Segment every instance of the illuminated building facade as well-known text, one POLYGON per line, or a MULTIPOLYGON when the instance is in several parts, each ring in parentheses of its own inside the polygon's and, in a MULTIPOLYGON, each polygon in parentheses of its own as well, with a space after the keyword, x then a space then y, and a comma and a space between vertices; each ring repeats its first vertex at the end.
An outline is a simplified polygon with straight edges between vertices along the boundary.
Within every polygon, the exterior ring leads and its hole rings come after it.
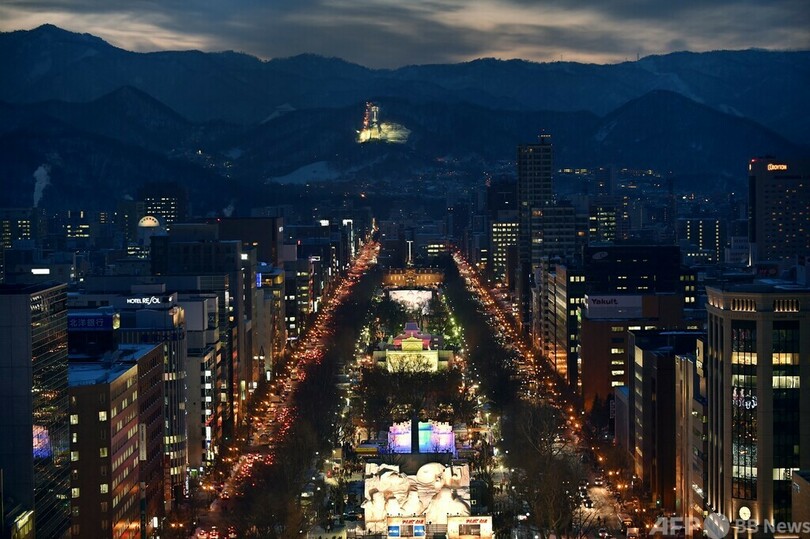
MULTIPOLYGON (((680 299, 680 306, 675 299, 662 300, 676 310, 672 313, 661 315, 662 319, 671 320, 674 312, 678 313, 676 326, 656 324, 656 328, 681 327, 682 311, 695 309, 697 301, 697 277, 695 271, 680 267, 680 250, 674 246, 640 245, 598 245, 584 248, 583 264, 558 264, 540 271, 538 282, 539 294, 536 338, 539 348, 552 362, 556 371, 572 385, 581 385, 583 368, 580 344, 583 337, 579 309, 585 305, 586 294, 610 296, 669 294, 680 299)), ((601 335, 611 344, 626 343, 625 333, 610 328, 613 335, 601 335)), ((607 367, 601 374, 593 374, 604 381, 610 380, 607 367)), ((594 329, 598 326, 592 319, 586 326, 594 329)), ((624 346, 608 346, 618 349, 624 346)), ((660 318, 656 312, 652 317, 660 318)))
POLYGON ((221 353, 221 347, 218 331, 218 303, 216 295, 212 294, 184 295, 178 299, 178 305, 184 309, 185 317, 187 352, 186 375, 187 392, 186 405, 186 415, 188 439, 188 465, 193 471, 212 465, 219 451, 219 444, 221 440, 221 416, 215 413, 216 402, 219 398, 216 381, 217 373, 217 361, 221 353))
POLYGON ((673 512, 676 508, 676 465, 677 453, 672 434, 677 432, 676 397, 676 355, 694 353, 699 338, 705 335, 700 331, 633 331, 629 333, 630 371, 629 380, 631 446, 633 450, 634 472, 644 486, 644 490, 650 493, 648 500, 658 508, 673 512))
POLYGON ((579 311, 579 351, 580 371, 578 381, 586 410, 590 411, 597 397, 603 403, 612 394, 615 387, 629 385, 633 370, 632 358, 628 331, 681 329, 684 325, 683 318, 683 298, 678 294, 614 295, 588 295, 579 311))
POLYGON ((684 241, 689 244, 693 245, 702 251, 706 251, 709 256, 709 262, 719 262, 723 261, 725 256, 726 230, 723 220, 713 217, 687 217, 678 219, 677 224, 677 237, 679 241, 684 241))
POLYGON ((589 210, 588 233, 589 243, 611 243, 616 241, 618 232, 618 226, 622 207, 619 197, 606 196, 593 199, 589 203, 589 210))
POLYGON ((773 158, 752 159, 749 165, 749 220, 750 264, 767 261, 783 261, 794 264, 797 256, 810 256, 810 162, 806 160, 780 160, 773 158))
POLYGON ((676 425, 675 496, 675 511, 680 517, 704 519, 705 501, 705 458, 707 451, 707 439, 706 425, 707 421, 705 363, 705 336, 697 341, 694 353, 677 355, 675 361, 675 419, 676 425))
POLYGON ((791 520, 791 480, 793 472, 808 465, 810 461, 810 328, 810 289, 782 281, 768 280, 746 285, 732 285, 725 289, 708 287, 708 328, 706 358, 708 425, 707 481, 706 488, 708 508, 734 519, 745 516, 761 523, 765 520, 786 522, 791 520))
POLYGON ((142 203, 144 215, 149 215, 158 217, 161 223, 167 230, 171 230, 174 223, 180 223, 186 221, 188 208, 188 194, 182 185, 170 182, 156 182, 146 184, 139 189, 138 201, 142 203))
POLYGON ((508 268, 508 255, 510 248, 517 248, 519 232, 519 226, 516 210, 510 215, 504 216, 502 211, 499 220, 491 222, 490 238, 491 252, 491 264, 493 276, 501 282, 507 282, 508 268))
POLYGON ((33 240, 38 241, 45 237, 46 229, 46 222, 44 211, 36 208, 0 208, 0 282, 2 282, 5 273, 4 250, 14 247, 15 243, 21 240, 33 240))
POLYGON ((117 339, 122 344, 160 344, 165 374, 163 379, 164 423, 165 490, 164 497, 167 505, 178 502, 185 486, 188 460, 187 439, 187 340, 184 308, 178 304, 178 293, 166 293, 166 285, 159 281, 155 284, 132 284, 132 277, 102 277, 85 282, 89 289, 81 294, 71 295, 70 301, 71 311, 106 306, 113 307, 121 315, 117 339), (118 291, 109 294, 110 289, 118 291))
POLYGON ((71 361, 69 369, 70 396, 71 470, 71 537, 123 538, 132 539, 140 537, 141 513, 140 508, 138 432, 139 428, 138 397, 138 366, 132 363, 96 361, 82 362, 71 361))
MULTIPOLYGON (((223 382, 227 388, 226 408, 228 417, 237 420, 247 385, 253 381, 248 378, 252 371, 252 356, 250 352, 251 312, 249 306, 255 292, 255 279, 251 274, 250 255, 244 251, 240 240, 220 240, 217 224, 186 224, 182 223, 174 226, 168 236, 153 237, 151 244, 152 275, 157 276, 196 276, 201 283, 211 278, 212 285, 220 281, 222 275, 227 275, 226 284, 228 288, 220 299, 220 322, 228 326, 219 332, 223 351, 223 382)), ((231 426, 226 424, 226 430, 231 426)))
POLYGON ((4 411, 0 416, 0 467, 3 471, 3 494, 5 507, 11 507, 12 500, 25 510, 34 512, 36 537, 60 537, 68 531, 70 501, 68 427, 68 357, 66 285, 50 283, 33 285, 0 285, 0 405, 4 411))
POLYGON ((518 249, 519 267, 517 282, 518 292, 521 302, 520 322, 526 327, 530 319, 530 277, 541 264, 541 260, 546 254, 543 241, 544 210, 553 204, 552 165, 553 151, 550 134, 541 134, 538 143, 518 146, 517 155, 519 234, 519 245, 518 249))
POLYGON ((373 360, 379 367, 384 368, 391 372, 434 372, 452 367, 454 354, 451 350, 441 350, 441 337, 423 333, 415 322, 408 322, 405 326, 403 333, 392 338, 378 350, 373 352, 373 360))
MULTIPOLYGON (((97 380, 109 379, 113 374, 137 366, 137 379, 138 447, 137 469, 139 530, 145 535, 151 534, 164 515, 164 451, 164 357, 162 344, 119 344, 120 316, 112 306, 96 309, 71 309, 68 318, 68 337, 71 390, 86 397, 88 391, 92 394, 94 390, 78 389, 82 379, 90 384, 89 373, 97 372, 97 380)), ((107 427, 105 422, 96 422, 97 412, 101 404, 100 397, 95 400, 91 399, 83 404, 84 412, 74 410, 80 404, 71 400, 71 451, 78 451, 77 460, 71 460, 71 482, 76 483, 78 479, 86 486, 91 485, 90 491, 80 485, 72 484, 92 498, 95 492, 101 493, 99 484, 109 481, 110 474, 100 474, 104 465, 109 473, 111 461, 93 460, 101 456, 98 447, 100 441, 106 442, 120 436, 120 431, 96 435, 97 427, 112 428, 118 424, 115 420, 107 427), (89 437, 81 434, 78 430, 94 435, 89 437)), ((89 503, 87 496, 72 499, 72 505, 92 508, 72 512, 72 522, 79 525, 80 536, 87 536, 89 529, 99 532, 99 522, 90 519, 78 520, 77 516, 93 515, 96 507, 105 507, 100 500, 98 506, 89 503)), ((130 525, 115 522, 115 513, 129 513, 129 508, 123 509, 113 497, 113 505, 119 505, 118 510, 108 515, 108 527, 121 533, 130 529, 130 525)), ((120 474, 127 475, 129 470, 119 469, 119 482, 124 481, 120 474)))

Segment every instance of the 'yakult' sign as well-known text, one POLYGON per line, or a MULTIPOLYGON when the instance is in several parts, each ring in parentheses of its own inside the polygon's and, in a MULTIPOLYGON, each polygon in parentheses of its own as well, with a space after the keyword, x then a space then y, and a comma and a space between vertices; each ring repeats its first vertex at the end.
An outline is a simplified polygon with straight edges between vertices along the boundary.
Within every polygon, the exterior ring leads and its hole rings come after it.
POLYGON ((588 318, 592 319, 603 318, 637 318, 642 316, 642 297, 638 295, 591 296, 586 294, 585 301, 586 311, 588 318))

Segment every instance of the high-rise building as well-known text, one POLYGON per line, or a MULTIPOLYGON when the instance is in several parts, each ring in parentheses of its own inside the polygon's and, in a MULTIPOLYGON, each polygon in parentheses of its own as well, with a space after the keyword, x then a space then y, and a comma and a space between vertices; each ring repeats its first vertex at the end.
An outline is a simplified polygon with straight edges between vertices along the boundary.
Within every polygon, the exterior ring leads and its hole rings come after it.
POLYGON ((630 422, 631 442, 634 447, 633 457, 635 474, 651 497, 647 500, 660 509, 671 511, 676 510, 676 467, 677 453, 673 435, 677 432, 676 395, 676 355, 694 352, 698 338, 703 336, 702 332, 672 331, 631 331, 628 346, 630 353, 630 422))
POLYGON ((703 519, 705 507, 705 461, 707 442, 706 423, 707 419, 706 398, 705 355, 705 338, 698 339, 694 353, 677 355, 675 361, 675 448, 675 510, 678 516, 688 518, 703 519))
POLYGON ((138 410, 138 369, 135 363, 107 362, 103 361, 71 362, 69 369, 71 440, 71 537, 134 538, 141 537, 140 498, 138 466, 139 457, 138 446, 139 417, 138 410))
POLYGON ((611 243, 621 238, 618 234, 618 224, 622 207, 621 200, 617 197, 604 196, 592 198, 589 202, 588 208, 589 212, 588 237, 589 243, 611 243))
POLYGON ((143 185, 138 191, 138 202, 142 202, 144 215, 157 217, 166 230, 170 230, 175 223, 181 223, 186 220, 188 209, 188 193, 182 185, 172 182, 153 182, 143 185))
POLYGON ((757 158, 750 161, 749 168, 749 240, 751 247, 749 263, 753 265, 758 262, 779 261, 794 265, 797 255, 810 256, 810 160, 781 160, 774 158, 757 158))
POLYGON ((212 466, 219 451, 220 433, 219 416, 214 413, 215 401, 219 399, 217 383, 217 364, 221 351, 218 329, 218 298, 215 294, 182 295, 177 302, 185 311, 185 318, 187 345, 187 400, 186 405, 188 432, 188 463, 190 468, 196 470, 204 466, 212 466))
POLYGON ((508 212, 499 212, 498 218, 492 221, 490 227, 491 263, 492 273, 494 277, 504 283, 508 282, 507 276, 510 274, 508 266, 509 252, 510 248, 514 248, 518 245, 519 225, 516 211, 508 212))
MULTIPOLYGON (((71 486, 79 489, 79 496, 71 499, 74 537, 121 535, 123 530, 139 530, 141 537, 151 537, 164 516, 164 381, 164 352, 162 344, 119 344, 120 316, 111 306, 97 309, 83 309, 71 312, 68 317, 68 333, 71 393, 76 399, 71 399, 71 451, 78 452, 71 461, 71 486), (112 406, 110 396, 118 392, 116 377, 132 368, 136 369, 137 385, 132 392, 127 386, 128 400, 112 406), (137 440, 137 461, 133 468, 131 458, 120 459, 113 448, 131 447, 133 435, 137 440), (127 422, 134 410, 129 404, 137 404, 137 431, 118 429, 118 419, 127 422), (137 511, 132 511, 131 487, 133 480, 137 483, 137 511), (105 497, 101 485, 113 481, 105 497), (111 407, 105 420, 97 413, 111 407), (89 375, 93 371, 99 374, 94 383, 89 375), (103 529, 100 519, 107 519, 107 528, 103 529), (106 448, 107 456, 102 455, 102 447, 106 448), (95 385, 89 388, 79 387, 87 384, 95 385), (137 513, 138 526, 133 521, 137 513)), ((128 377, 127 384, 136 384, 128 377)))
POLYGON ((608 166, 606 167, 600 167, 594 170, 592 179, 590 192, 598 198, 607 197, 614 194, 616 187, 616 169, 612 166, 608 166))
MULTIPOLYGON (((697 300, 697 277, 695 272, 681 267, 678 247, 651 245, 598 245, 583 248, 584 260, 580 263, 564 264, 558 263, 542 272, 538 284, 540 291, 538 344, 545 356, 551 358, 555 370, 573 386, 582 383, 581 329, 579 308, 585 305, 585 295, 616 297, 618 303, 623 296, 647 296, 657 294, 675 294, 683 305, 678 307, 677 312, 687 311, 685 318, 692 318, 697 300)), ((590 369, 592 374, 604 382, 611 380, 608 370, 594 371, 590 369)), ((603 335, 615 343, 625 343, 625 334, 603 335)), ((653 315, 656 319, 673 320, 674 312, 653 315)), ((616 311, 617 318, 627 318, 626 313, 616 311)), ((619 358, 612 358, 614 365, 619 366, 619 358)), ((667 305, 675 305, 672 299, 666 299, 667 305)), ((617 386, 623 375, 613 380, 617 386)), ((679 313, 677 327, 681 326, 681 317, 679 313)), ((658 324, 658 328, 671 327, 658 324)), ((623 346, 610 346, 612 350, 623 346)))
POLYGON ((782 281, 766 280, 750 284, 730 285, 726 288, 707 287, 708 303, 708 325, 706 363, 708 424, 708 441, 706 494, 709 509, 732 518, 751 519, 760 523, 765 520, 791 522, 791 479, 794 471, 806 467, 810 459, 810 357, 810 289, 782 281))
POLYGON ((578 338, 577 323, 579 312, 579 307, 585 300, 585 276, 576 267, 557 264, 554 268, 544 272, 539 287, 541 291, 540 308, 540 332, 537 337, 544 356, 548 358, 556 372, 571 385, 576 385, 578 376, 578 338))
POLYGON ((519 269, 517 279, 518 295, 520 299, 520 311, 519 322, 527 328, 530 321, 531 295, 530 287, 533 273, 541 266, 543 257, 547 255, 544 246, 544 212, 553 202, 552 164, 553 150, 550 134, 540 134, 538 143, 518 146, 517 155, 519 234, 519 269))
POLYGON ((679 294, 671 293, 646 294, 586 295, 582 306, 579 311, 579 374, 578 381, 586 410, 590 411, 596 402, 604 403, 612 394, 615 387, 631 385, 630 397, 632 401, 633 357, 631 351, 628 332, 644 330, 667 330, 680 329, 685 325, 683 321, 683 299, 679 294))
POLYGON ((50 283, 33 285, 0 285, 0 406, 4 411, 0 416, 0 467, 3 473, 3 494, 4 508, 18 503, 24 512, 33 511, 36 537, 61 537, 68 531, 70 502, 68 426, 68 366, 66 285, 50 283))
POLYGON ((37 245, 45 236, 47 226, 44 211, 36 208, 0 208, 0 282, 3 282, 6 267, 4 251, 13 247, 20 241, 27 242, 31 246, 37 245))
POLYGON ((161 344, 165 374, 163 398, 164 448, 165 455, 164 478, 164 499, 167 506, 181 500, 185 486, 188 460, 186 408, 187 392, 187 345, 185 319, 185 311, 179 306, 177 293, 167 293, 165 283, 149 284, 132 284, 134 277, 112 278, 101 277, 90 281, 86 285, 106 290, 100 293, 96 290, 70 296, 71 310, 93 309, 105 306, 114 307, 120 316, 120 327, 116 334, 118 342, 126 344, 161 344))
POLYGON ((703 251, 707 251, 710 256, 710 260, 716 263, 724 260, 726 241, 726 228, 723 220, 716 217, 686 217, 677 219, 677 228, 676 233, 678 241, 683 241, 694 246, 703 251))
POLYGON ((249 344, 250 320, 251 313, 246 304, 253 299, 256 280, 250 274, 249 255, 242 250, 242 240, 220 240, 217 226, 209 224, 181 224, 174 227, 168 236, 160 236, 152 238, 151 249, 152 272, 154 276, 174 275, 219 276, 227 274, 228 294, 220 301, 221 321, 229 325, 228 332, 219 334, 223 350, 228 391, 227 403, 235 418, 240 412, 241 396, 245 387, 253 381, 248 378, 253 370, 249 344))
POLYGON ((243 242, 243 249, 251 246, 256 248, 258 261, 279 265, 279 249, 282 242, 284 227, 284 217, 252 217, 250 218, 212 218, 207 220, 208 223, 217 225, 219 232, 218 237, 223 240, 239 240, 243 242))

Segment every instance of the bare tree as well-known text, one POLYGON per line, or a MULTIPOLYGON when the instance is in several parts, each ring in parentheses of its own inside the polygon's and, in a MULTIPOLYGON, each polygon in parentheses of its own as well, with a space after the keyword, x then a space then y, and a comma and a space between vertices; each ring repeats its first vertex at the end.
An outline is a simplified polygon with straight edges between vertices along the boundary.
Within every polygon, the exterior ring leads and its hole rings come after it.
POLYGON ((528 509, 527 521, 536 527, 540 536, 545 539, 552 533, 558 536, 572 525, 575 507, 574 494, 583 471, 576 464, 572 455, 566 450, 566 443, 559 438, 563 420, 558 410, 547 405, 521 402, 516 408, 516 415, 512 422, 516 443, 512 447, 512 464, 519 468, 519 472, 512 475, 512 486, 515 493, 528 509))

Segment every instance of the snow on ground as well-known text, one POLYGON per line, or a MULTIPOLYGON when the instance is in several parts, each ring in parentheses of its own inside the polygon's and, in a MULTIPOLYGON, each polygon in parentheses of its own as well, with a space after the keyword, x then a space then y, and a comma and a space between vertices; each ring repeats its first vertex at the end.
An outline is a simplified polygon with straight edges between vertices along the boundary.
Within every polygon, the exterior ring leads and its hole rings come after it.
POLYGON ((284 176, 272 177, 267 181, 285 184, 304 184, 312 182, 321 182, 334 180, 339 177, 339 173, 333 169, 327 161, 318 161, 304 166, 284 176))

